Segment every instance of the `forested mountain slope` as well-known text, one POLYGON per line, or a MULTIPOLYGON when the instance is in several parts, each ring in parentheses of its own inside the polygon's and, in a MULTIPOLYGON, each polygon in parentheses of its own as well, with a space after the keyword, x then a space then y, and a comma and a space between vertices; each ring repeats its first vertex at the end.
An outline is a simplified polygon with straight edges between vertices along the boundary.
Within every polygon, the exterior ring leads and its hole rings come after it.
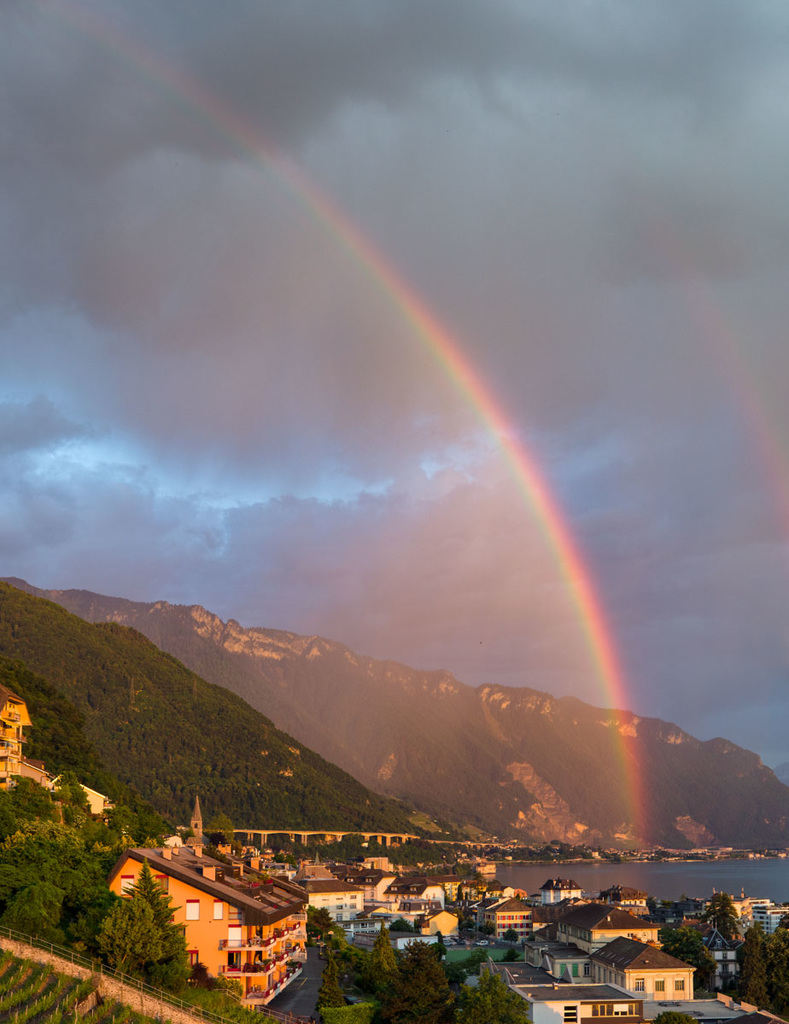
POLYGON ((371 792, 347 774, 280 730, 235 694, 204 681, 170 655, 162 652, 137 630, 113 623, 90 624, 56 604, 0 582, 0 654, 19 661, 65 696, 82 716, 84 736, 108 770, 135 787, 160 813, 187 822, 197 791, 207 817, 222 810, 242 826, 412 830, 400 804, 371 792))

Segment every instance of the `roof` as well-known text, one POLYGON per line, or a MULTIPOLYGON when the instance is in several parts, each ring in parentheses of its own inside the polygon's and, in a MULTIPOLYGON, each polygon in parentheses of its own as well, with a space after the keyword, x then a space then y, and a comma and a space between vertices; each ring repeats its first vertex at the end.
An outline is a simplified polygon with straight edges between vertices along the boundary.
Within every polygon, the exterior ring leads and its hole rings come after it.
POLYGON ((617 900, 634 899, 644 900, 649 896, 647 892, 635 888, 619 885, 615 885, 600 892, 601 899, 608 898, 617 900))
POLYGON ((550 984, 554 980, 550 974, 542 968, 536 967, 523 962, 499 962, 488 960, 485 966, 488 972, 501 975, 508 985, 541 984, 550 984))
POLYGON ((0 685, 0 705, 3 705, 10 700, 11 701, 18 702, 24 704, 24 700, 8 688, 1 684, 0 685))
POLYGON ((573 889, 581 890, 581 886, 571 879, 554 878, 556 879, 549 879, 541 886, 541 890, 552 891, 558 890, 573 889))
POLYGON ((531 1001, 546 1002, 558 1001, 591 1002, 613 1001, 620 1002, 638 1002, 639 998, 614 986, 603 984, 576 985, 560 982, 551 985, 525 986, 519 986, 531 1001))
POLYGON ((496 904, 490 908, 496 913, 520 911, 527 912, 533 912, 534 908, 520 899, 513 897, 496 904))
POLYGON ((568 907, 559 919, 559 924, 567 924, 591 930, 622 930, 628 928, 637 928, 641 930, 648 928, 657 930, 657 925, 646 924, 642 919, 623 909, 597 903, 590 903, 568 907))
POLYGON ((610 967, 622 969, 631 968, 650 970, 695 970, 695 968, 655 947, 629 938, 620 937, 613 940, 605 946, 591 954, 591 959, 601 962, 610 967))
POLYGON ((436 886, 440 887, 440 883, 430 878, 415 876, 411 876, 397 879, 389 886, 387 891, 392 893, 409 892, 420 892, 430 886, 436 886))
POLYGON ((129 859, 141 863, 148 862, 154 874, 163 874, 176 879, 243 911, 246 923, 257 925, 273 924, 303 909, 307 901, 306 893, 298 886, 281 880, 271 883, 260 884, 260 876, 248 872, 246 878, 239 879, 229 875, 233 867, 213 858, 196 854, 191 848, 185 847, 169 849, 170 858, 163 856, 162 849, 144 848, 130 848, 124 851, 110 872, 109 882, 117 876, 129 859), (204 866, 216 868, 217 880, 212 880, 202 875, 201 870, 204 866))
POLYGON ((357 892, 362 891, 363 887, 355 884, 334 879, 330 880, 322 879, 305 878, 301 884, 306 891, 311 894, 357 892))

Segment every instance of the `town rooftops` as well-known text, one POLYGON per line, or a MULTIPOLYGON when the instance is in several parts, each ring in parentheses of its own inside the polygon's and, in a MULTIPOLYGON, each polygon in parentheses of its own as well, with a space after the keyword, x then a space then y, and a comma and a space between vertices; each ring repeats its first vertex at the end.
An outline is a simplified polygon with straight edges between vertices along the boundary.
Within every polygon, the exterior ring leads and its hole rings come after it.
POLYGON ((669 970, 694 969, 684 962, 653 946, 624 937, 618 937, 591 955, 591 959, 613 968, 625 969, 629 968, 669 970))
POLYGON ((263 882, 260 876, 249 872, 240 878, 233 876, 233 866, 209 857, 184 846, 170 849, 130 848, 122 853, 109 875, 110 882, 121 873, 125 864, 132 860, 142 863, 147 861, 154 875, 165 875, 175 879, 243 911, 246 923, 257 925, 273 924, 305 908, 307 900, 306 892, 298 886, 282 880, 263 882))

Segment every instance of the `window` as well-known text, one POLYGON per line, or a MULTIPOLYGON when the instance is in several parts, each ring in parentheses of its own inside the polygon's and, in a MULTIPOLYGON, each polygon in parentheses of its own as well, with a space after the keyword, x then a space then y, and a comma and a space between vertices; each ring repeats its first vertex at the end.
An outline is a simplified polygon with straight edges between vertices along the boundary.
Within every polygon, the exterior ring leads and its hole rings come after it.
POLYGON ((685 982, 683 978, 676 978, 674 981, 674 992, 684 992, 685 988, 685 982))
POLYGON ((155 875, 155 880, 166 894, 169 890, 169 880, 168 876, 164 875, 155 875))
POLYGON ((655 993, 665 993, 665 979, 657 978, 655 981, 654 989, 655 993))
POLYGON ((199 900, 186 900, 186 906, 185 919, 188 921, 195 921, 200 919, 200 904, 199 900))
POLYGON ((135 879, 134 875, 121 875, 121 894, 129 894, 134 886, 135 879))
POLYGON ((591 965, 588 961, 584 965, 583 976, 588 978, 591 974, 591 965))
POLYGON ((635 978, 634 991, 639 992, 645 992, 645 978, 635 978))
POLYGON ((564 1005, 563 1018, 564 1024, 577 1024, 578 1016, 578 1009, 577 1005, 564 1005))
POLYGON ((213 916, 214 920, 222 920, 224 916, 224 904, 218 900, 214 900, 213 916))
POLYGON ((573 977, 577 977, 579 972, 579 966, 577 963, 573 963, 572 966, 572 975, 573 977))
POLYGON ((188 950, 189 966, 195 966, 199 961, 199 951, 195 950, 188 950))

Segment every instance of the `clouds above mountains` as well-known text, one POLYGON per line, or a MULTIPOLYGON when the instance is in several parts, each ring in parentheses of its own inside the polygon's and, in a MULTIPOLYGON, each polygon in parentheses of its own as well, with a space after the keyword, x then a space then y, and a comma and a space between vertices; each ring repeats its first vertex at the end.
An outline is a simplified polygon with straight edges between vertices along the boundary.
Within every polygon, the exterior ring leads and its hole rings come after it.
POLYGON ((328 635, 366 653, 449 670, 468 683, 501 682, 604 700, 565 577, 486 420, 418 330, 382 266, 389 265, 456 341, 516 438, 540 463, 588 563, 622 655, 632 710, 673 719, 703 738, 722 733, 775 763, 785 760, 789 496, 787 119, 789 13, 777 2, 554 3, 384 2, 87 3, 77 0, 10 1, 0 11, 1 228, 0 551, 5 572, 42 587, 82 587, 137 599, 194 602, 242 622, 328 635))

